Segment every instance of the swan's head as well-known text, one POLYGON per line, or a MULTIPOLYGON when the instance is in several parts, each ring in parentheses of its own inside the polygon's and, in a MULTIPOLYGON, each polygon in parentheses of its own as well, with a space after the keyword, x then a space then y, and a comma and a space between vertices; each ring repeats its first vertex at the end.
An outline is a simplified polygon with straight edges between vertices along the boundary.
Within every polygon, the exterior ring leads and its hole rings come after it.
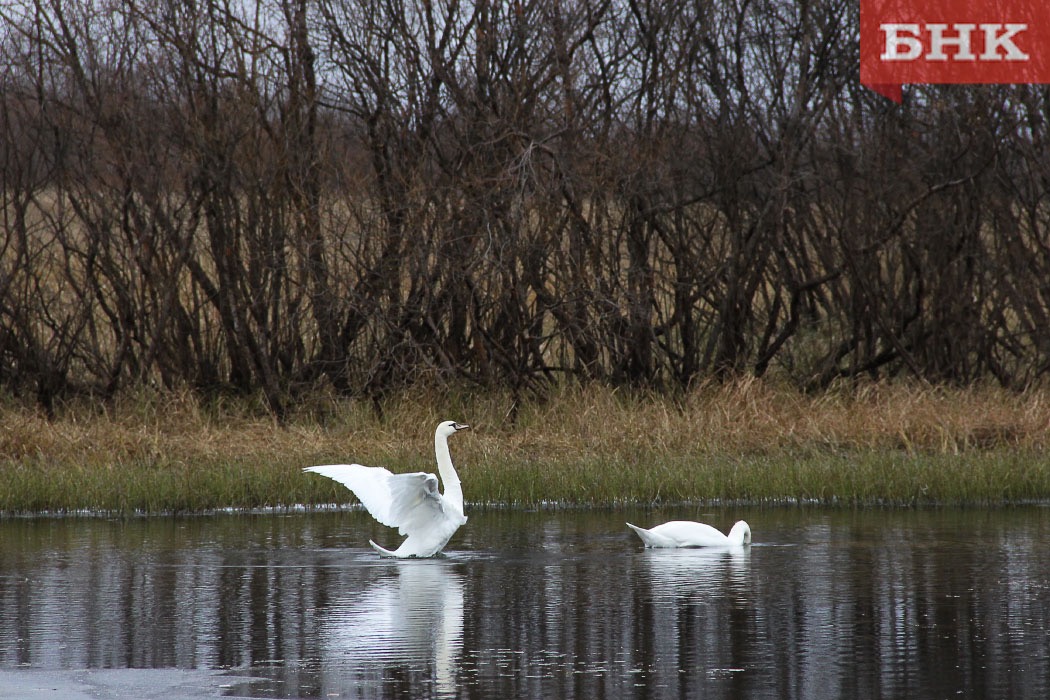
POLYGON ((456 421, 446 421, 439 424, 436 430, 436 434, 446 438, 454 434, 459 431, 469 429, 470 425, 454 422, 456 421))
POLYGON ((746 544, 750 544, 752 540, 751 530, 746 522, 741 520, 735 523, 728 536, 731 543, 741 545, 746 544))

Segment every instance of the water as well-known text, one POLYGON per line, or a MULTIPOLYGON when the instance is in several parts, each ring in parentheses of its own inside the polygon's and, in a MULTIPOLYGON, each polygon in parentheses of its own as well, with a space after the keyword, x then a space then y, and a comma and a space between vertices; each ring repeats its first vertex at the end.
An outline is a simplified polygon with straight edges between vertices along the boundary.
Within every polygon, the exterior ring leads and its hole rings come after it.
POLYGON ((39 519, 0 521, 0 698, 70 697, 487 698, 1047 698, 1050 691, 1050 507, 982 510, 665 509, 660 511, 474 512, 441 560, 382 561, 366 546, 369 538, 391 547, 398 538, 360 512, 141 519, 39 519), (725 530, 739 517, 750 522, 755 543, 746 551, 644 550, 623 521, 649 526, 673 518, 703 519, 725 530))

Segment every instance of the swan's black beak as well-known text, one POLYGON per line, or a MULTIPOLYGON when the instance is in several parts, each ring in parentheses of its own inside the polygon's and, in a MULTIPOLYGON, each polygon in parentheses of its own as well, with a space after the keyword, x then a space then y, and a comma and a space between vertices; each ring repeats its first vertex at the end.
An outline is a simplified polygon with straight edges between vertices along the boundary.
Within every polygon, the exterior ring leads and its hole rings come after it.
POLYGON ((470 426, 466 424, 455 423, 454 422, 453 427, 456 431, 465 430, 469 430, 470 426))

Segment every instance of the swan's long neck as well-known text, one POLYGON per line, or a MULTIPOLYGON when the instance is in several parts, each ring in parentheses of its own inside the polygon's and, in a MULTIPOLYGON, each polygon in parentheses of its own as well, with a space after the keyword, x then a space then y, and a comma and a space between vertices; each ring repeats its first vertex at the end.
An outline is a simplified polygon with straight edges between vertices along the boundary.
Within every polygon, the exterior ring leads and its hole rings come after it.
POLYGON ((447 437, 440 433, 435 433, 435 450, 438 468, 443 484, 444 498, 463 511, 463 494, 460 480, 452 462, 448 446, 447 437))
POLYGON ((728 536, 730 544, 737 545, 751 544, 751 533, 748 525, 743 522, 737 522, 731 530, 728 536))

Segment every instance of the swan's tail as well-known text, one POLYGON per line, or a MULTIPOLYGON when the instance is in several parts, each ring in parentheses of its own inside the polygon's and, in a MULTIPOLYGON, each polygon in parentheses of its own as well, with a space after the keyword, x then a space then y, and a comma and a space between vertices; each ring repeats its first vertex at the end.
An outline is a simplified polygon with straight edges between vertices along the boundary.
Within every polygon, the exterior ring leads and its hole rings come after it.
POLYGON ((668 545, 665 541, 665 539, 643 528, 634 525, 628 522, 627 526, 633 530, 641 539, 645 547, 667 547, 668 545))
POLYGON ((386 557, 395 558, 398 556, 395 552, 385 549, 377 544, 373 541, 369 539, 369 543, 373 549, 379 553, 381 557, 386 557))

